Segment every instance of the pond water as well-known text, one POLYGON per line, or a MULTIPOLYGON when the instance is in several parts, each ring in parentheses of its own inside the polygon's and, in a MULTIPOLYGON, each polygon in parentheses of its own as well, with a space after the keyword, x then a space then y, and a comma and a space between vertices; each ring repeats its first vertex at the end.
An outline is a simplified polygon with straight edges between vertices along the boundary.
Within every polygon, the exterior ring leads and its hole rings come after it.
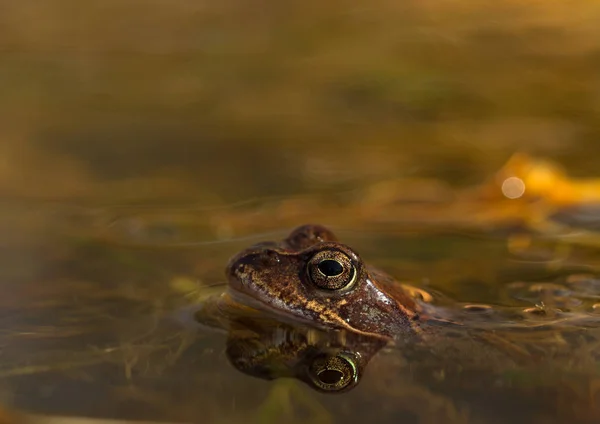
MULTIPOLYGON (((55 231, 56 210, 39 206, 34 215, 52 218, 45 222, 36 221, 35 244, 15 242, 3 257, 3 362, 0 372, 7 402, 14 407, 38 413, 189 422, 278 422, 282 420, 317 422, 357 421, 375 418, 379 422, 489 422, 562 421, 592 422, 596 421, 599 320, 595 318, 594 305, 600 291, 593 264, 583 253, 554 264, 552 248, 535 251, 543 260, 532 261, 507 252, 505 237, 471 237, 461 234, 399 235, 341 230, 338 235, 361 251, 362 257, 432 295, 438 305, 453 309, 456 319, 478 334, 450 328, 433 329, 427 342, 405 343, 384 347, 379 341, 347 339, 342 343, 306 336, 302 329, 252 325, 219 333, 185 318, 206 297, 224 291, 223 267, 231 255, 256 241, 286 236, 285 232, 194 246, 162 247, 118 244, 100 239, 55 231), (322 391, 298 377, 298 362, 304 366, 319 353, 341 350, 361 359, 356 385, 322 391)), ((13 206, 14 219, 32 224, 30 205, 13 206)))
POLYGON ((598 256, 600 97, 600 9, 590 1, 574 7, 552 2, 403 1, 262 1, 104 1, 95 5, 67 0, 53 0, 42 3, 25 1, 0 4, 0 259, 0 402, 7 407, 38 414, 173 422, 520 423, 599 422, 600 263, 598 256), (325 224, 369 264, 422 291, 420 297, 462 326, 431 325, 424 340, 384 343, 278 322, 241 319, 218 332, 193 320, 194 309, 227 289, 224 269, 232 255, 257 242, 282 239, 296 226, 309 223, 325 224), (336 390, 316 387, 314 376, 333 384, 350 368, 354 373, 336 390))

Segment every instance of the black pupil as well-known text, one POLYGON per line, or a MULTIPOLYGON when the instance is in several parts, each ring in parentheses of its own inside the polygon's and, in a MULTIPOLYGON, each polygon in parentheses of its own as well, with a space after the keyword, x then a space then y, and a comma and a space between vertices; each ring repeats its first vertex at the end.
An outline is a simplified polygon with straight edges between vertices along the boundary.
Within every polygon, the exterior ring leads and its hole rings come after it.
POLYGON ((318 374, 319 379, 322 383, 327 384, 335 384, 339 382, 343 379, 343 374, 341 371, 334 369, 326 369, 318 374))
POLYGON ((343 270, 343 266, 338 262, 334 260, 322 260, 318 265, 319 270, 326 276, 330 277, 335 276, 342 274, 343 270))

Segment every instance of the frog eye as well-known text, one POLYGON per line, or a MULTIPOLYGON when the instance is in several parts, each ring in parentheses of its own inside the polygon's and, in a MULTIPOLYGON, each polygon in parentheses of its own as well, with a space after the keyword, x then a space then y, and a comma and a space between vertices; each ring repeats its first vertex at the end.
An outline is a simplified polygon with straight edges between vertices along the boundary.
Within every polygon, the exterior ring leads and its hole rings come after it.
POLYGON ((353 284, 356 278, 356 270, 350 258, 345 254, 339 251, 333 250, 328 251, 323 251, 319 252, 312 257, 307 266, 308 275, 313 283, 320 288, 330 290, 337 290, 348 287, 353 284))
POLYGON ((314 359, 309 368, 309 374, 312 381, 319 389, 330 392, 336 392, 348 388, 349 386, 358 382, 358 370, 352 357, 340 354, 335 356, 323 355, 314 359))

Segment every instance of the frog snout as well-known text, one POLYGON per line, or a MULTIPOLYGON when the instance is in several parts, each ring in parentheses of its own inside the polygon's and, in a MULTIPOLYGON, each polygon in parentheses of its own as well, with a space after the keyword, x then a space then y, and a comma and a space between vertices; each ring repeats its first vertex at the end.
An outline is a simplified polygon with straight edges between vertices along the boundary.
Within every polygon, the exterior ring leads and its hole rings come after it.
POLYGON ((232 258, 229 263, 226 270, 227 275, 237 280, 241 280, 253 274, 268 270, 276 266, 280 263, 280 258, 276 251, 270 250, 266 250, 259 252, 254 252, 238 255, 232 258))

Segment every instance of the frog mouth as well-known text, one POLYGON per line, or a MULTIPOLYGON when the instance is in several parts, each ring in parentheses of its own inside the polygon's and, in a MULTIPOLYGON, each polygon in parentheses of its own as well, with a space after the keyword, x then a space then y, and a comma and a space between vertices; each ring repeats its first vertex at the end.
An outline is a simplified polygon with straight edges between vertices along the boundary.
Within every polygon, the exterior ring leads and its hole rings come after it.
POLYGON ((330 330, 330 327, 301 316, 297 316, 288 312, 284 309, 272 305, 257 299, 257 298, 235 288, 230 286, 228 292, 232 300, 250 308, 257 310, 264 313, 275 320, 291 325, 298 325, 316 328, 322 330, 330 330))
POLYGON ((274 307, 272 307, 250 295, 234 288, 230 286, 228 292, 231 298, 235 301, 248 307, 266 312, 270 312, 283 313, 282 311, 274 307))
MULTIPOLYGON (((291 313, 285 309, 260 300, 253 296, 234 287, 230 284, 228 291, 230 298, 234 301, 265 314, 268 317, 281 323, 296 327, 311 328, 319 331, 328 332, 343 332, 347 331, 351 333, 372 338, 389 341, 390 337, 375 333, 354 329, 349 326, 340 328, 333 327, 329 324, 322 323, 301 315, 291 313)), ((240 284, 239 280, 237 283, 240 284)))

